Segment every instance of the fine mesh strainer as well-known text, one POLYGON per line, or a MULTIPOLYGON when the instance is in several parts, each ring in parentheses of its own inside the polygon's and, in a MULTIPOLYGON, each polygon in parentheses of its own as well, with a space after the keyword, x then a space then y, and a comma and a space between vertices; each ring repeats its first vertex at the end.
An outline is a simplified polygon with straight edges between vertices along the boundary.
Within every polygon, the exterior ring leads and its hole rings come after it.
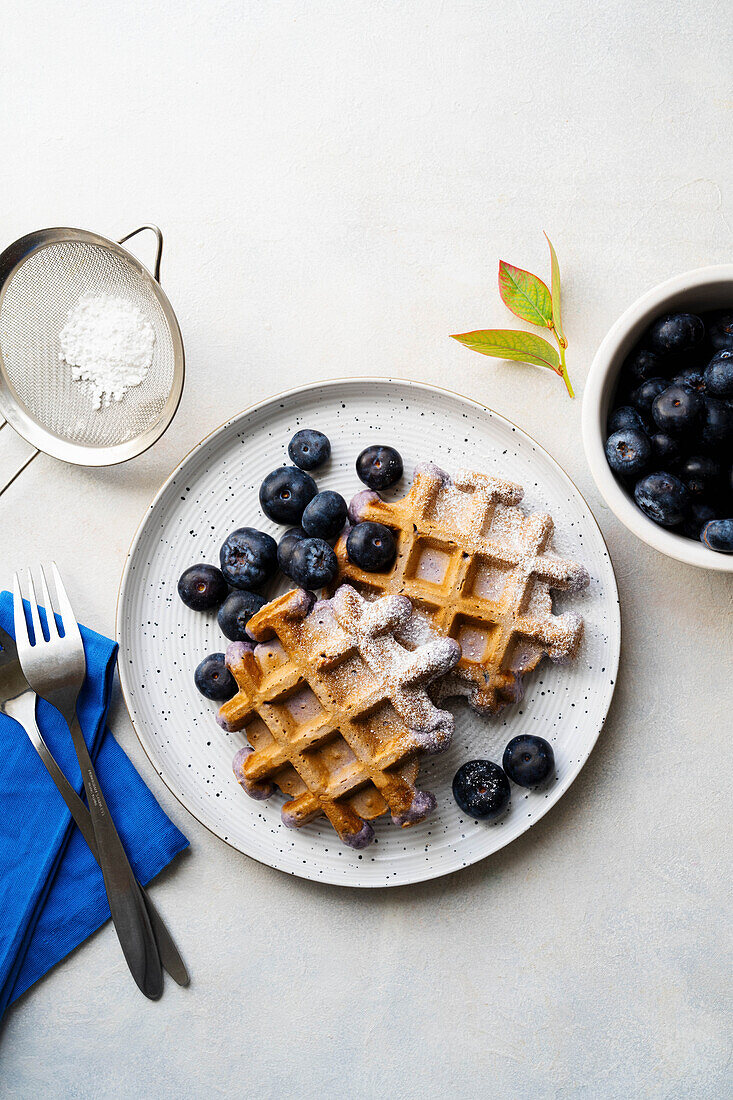
POLYGON ((50 228, 21 237, 0 255, 0 412, 8 423, 34 447, 52 456, 79 465, 106 466, 132 459, 152 445, 168 427, 180 402, 184 379, 184 351, 177 319, 159 281, 163 234, 157 226, 146 224, 116 242, 77 228, 50 228), (73 380, 70 366, 59 359, 59 335, 69 314, 82 296, 103 294, 123 298, 135 305, 152 325, 155 335, 152 364, 144 381, 108 406, 94 410, 90 384, 73 380), (122 244, 147 228, 156 234, 158 248, 153 275, 122 244))

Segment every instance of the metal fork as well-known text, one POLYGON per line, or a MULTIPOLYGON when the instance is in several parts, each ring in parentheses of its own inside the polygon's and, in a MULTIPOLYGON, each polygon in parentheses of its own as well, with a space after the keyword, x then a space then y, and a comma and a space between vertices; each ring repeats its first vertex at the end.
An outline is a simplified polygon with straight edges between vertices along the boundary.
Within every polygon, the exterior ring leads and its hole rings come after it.
MULTIPOLYGON (((21 670, 14 639, 0 626, 0 711, 15 720, 24 730, 50 775, 97 862, 99 858, 94 831, 89 811, 50 752, 36 721, 36 694, 29 686, 21 670)), ((138 884, 147 909, 164 968, 179 985, 187 986, 190 980, 185 964, 162 918, 144 888, 138 884)))
POLYGON ((18 574, 14 574, 14 615, 16 644, 21 667, 30 686, 37 694, 59 710, 69 727, 83 779, 101 867, 113 922, 130 971, 142 992, 153 1001, 161 996, 163 985, 162 967, 150 920, 140 890, 102 793, 76 713, 77 699, 86 674, 86 662, 82 640, 75 617, 55 564, 51 562, 63 635, 59 633, 44 571, 40 570, 42 592, 47 614, 48 641, 44 638, 32 575, 28 573, 30 613, 34 637, 32 642, 25 616, 18 574))

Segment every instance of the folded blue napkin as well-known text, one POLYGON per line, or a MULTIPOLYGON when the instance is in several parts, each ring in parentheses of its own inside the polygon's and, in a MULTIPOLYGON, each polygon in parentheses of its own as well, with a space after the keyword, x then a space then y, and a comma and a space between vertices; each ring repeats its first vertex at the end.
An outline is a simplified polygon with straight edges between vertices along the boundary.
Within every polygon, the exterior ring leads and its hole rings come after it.
MULTIPOLYGON (((0 1019, 8 1005, 110 917, 101 872, 48 773, 23 730, 8 717, 0 713, 0 1019)), ((105 725, 114 674, 117 644, 81 626, 87 664, 87 676, 78 700, 78 714, 108 806, 138 879, 146 884, 189 843, 163 811, 105 725)), ((52 753, 78 792, 82 792, 82 781, 69 731, 58 712, 41 700, 37 705, 38 724, 52 753)), ((0 625, 14 637, 11 594, 0 592, 0 625)))

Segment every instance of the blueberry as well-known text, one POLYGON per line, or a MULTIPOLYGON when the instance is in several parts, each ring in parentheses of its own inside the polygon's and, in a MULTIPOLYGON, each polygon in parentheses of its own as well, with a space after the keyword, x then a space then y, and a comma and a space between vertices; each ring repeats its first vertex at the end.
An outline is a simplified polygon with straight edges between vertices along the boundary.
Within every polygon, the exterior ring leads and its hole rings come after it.
POLYGON ((632 428, 641 430, 645 430, 645 423, 640 414, 636 409, 630 406, 620 406, 612 411, 608 418, 607 429, 609 435, 618 431, 632 428))
POLYGON ((282 572, 289 576, 289 562, 292 551, 296 543, 307 537, 305 532, 302 528, 294 527, 289 530, 283 535, 278 544, 277 553, 277 559, 278 565, 282 572))
POLYGON ((654 459, 660 460, 664 463, 676 461, 680 457, 681 451, 680 439, 663 432, 656 432, 650 438, 654 459))
POLYGON ((403 475, 403 463, 400 454, 392 447, 374 445, 364 449, 357 458, 356 469, 359 479, 370 488, 377 490, 386 489, 396 484, 403 475))
POLYGON ((651 444, 649 438, 643 430, 633 429, 616 431, 607 438, 605 445, 605 452, 609 465, 614 472, 625 475, 632 475, 641 472, 648 464, 651 454, 651 444))
POLYGON ((633 406, 642 413, 649 414, 654 400, 661 393, 668 388, 669 382, 665 379, 660 377, 647 380, 634 390, 630 395, 630 399, 633 406))
POLYGON ((210 700, 223 701, 230 699, 235 695, 238 689, 234 678, 225 663, 225 657, 223 653, 215 653, 206 657, 197 667, 194 674, 195 684, 200 693, 210 700))
POLYGON ((305 589, 317 589, 332 583, 336 576, 338 565, 336 556, 331 546, 323 539, 309 537, 296 542, 290 555, 289 564, 289 575, 296 584, 305 589))
POLYGON ((293 436, 288 447, 288 454, 291 460, 295 465, 303 470, 309 470, 317 468, 327 461, 331 453, 331 446, 328 437, 319 431, 311 429, 302 429, 293 436))
POLYGON ((682 534, 689 538, 699 540, 701 535, 702 529, 707 523, 716 518, 717 512, 708 502, 693 500, 686 517, 685 518, 680 529, 682 534))
POLYGON ((687 386, 703 396, 707 391, 704 373, 704 367, 699 365, 685 367, 672 378, 672 383, 687 386))
POLYGON ((636 348, 630 354, 625 361, 622 369, 626 377, 632 384, 636 385, 653 377, 659 376, 662 368, 659 357, 651 350, 644 348, 636 348))
POLYGON ((677 384, 672 384, 655 398, 652 404, 652 415, 655 422, 662 431, 674 434, 690 431, 698 421, 702 412, 703 400, 698 393, 686 386, 677 384))
POLYGON ((717 450, 733 438, 733 408, 721 400, 709 397, 703 400, 702 428, 699 436, 699 440, 704 449, 717 450))
POLYGON ((389 528, 383 524, 367 521, 355 525, 349 532, 346 543, 347 554, 350 561, 367 572, 380 572, 388 569, 394 561, 396 554, 396 545, 394 537, 389 528))
POLYGON ((317 493, 317 486, 312 477, 297 467, 283 466, 271 472, 263 481, 259 491, 260 506, 268 517, 278 523, 287 524, 296 524, 300 523, 304 509, 317 493))
POLYGON ((539 736, 531 735, 519 735, 510 740, 505 749, 502 762, 504 770, 509 778, 520 786, 531 788, 543 783, 554 771, 555 765, 554 752, 549 742, 539 736))
POLYGON ((704 325, 700 317, 689 313, 672 313, 659 318, 653 323, 648 332, 648 339, 653 349, 661 354, 674 353, 687 350, 693 347, 703 339, 705 331, 704 325))
POLYGON ((275 573, 277 565, 277 544, 271 536, 256 529, 246 527, 237 529, 229 535, 220 550, 220 563, 222 572, 228 584, 238 589, 255 589, 261 586, 275 573))
POLYGON ((244 641, 249 639, 245 629, 249 619, 263 607, 267 601, 262 596, 250 591, 234 591, 229 595, 220 608, 218 614, 218 624, 223 634, 232 641, 244 641))
POLYGON ((477 759, 466 762, 458 769, 453 780, 452 788, 454 797, 461 810, 471 817, 492 821, 498 819, 508 807, 511 796, 510 784, 503 770, 496 764, 488 760, 477 759))
POLYGON ((302 526, 307 535, 328 540, 336 537, 343 529, 347 516, 347 506, 345 500, 339 493, 330 490, 326 490, 317 494, 309 503, 304 510, 302 518, 302 526))
POLYGON ((721 350, 713 357, 704 372, 705 385, 708 393, 719 398, 733 398, 733 350, 721 350))
POLYGON ((201 611, 210 609, 220 604, 226 597, 228 590, 227 583, 223 574, 218 568, 204 563, 187 568, 182 574, 178 582, 178 594, 185 605, 193 610, 201 611))
POLYGON ((733 553, 733 518, 712 520, 705 525, 700 536, 702 542, 712 550, 725 553, 733 553))
POLYGON ((717 350, 728 350, 733 351, 733 312, 727 311, 721 311, 714 316, 713 323, 709 326, 708 333, 711 346, 717 350))
POLYGON ((709 456, 701 455, 688 456, 678 468, 678 476, 688 489, 693 499, 709 498, 715 491, 720 482, 722 470, 719 463, 709 456))
POLYGON ((638 481, 634 490, 634 497, 637 504, 644 513, 655 522, 663 526, 673 527, 682 522, 690 500, 688 491, 684 484, 675 476, 666 472, 650 473, 638 481))

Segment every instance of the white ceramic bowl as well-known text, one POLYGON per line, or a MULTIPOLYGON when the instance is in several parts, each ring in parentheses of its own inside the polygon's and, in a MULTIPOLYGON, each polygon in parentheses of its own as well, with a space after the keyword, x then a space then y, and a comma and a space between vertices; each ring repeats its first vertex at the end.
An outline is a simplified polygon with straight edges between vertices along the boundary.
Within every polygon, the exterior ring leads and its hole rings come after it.
POLYGON ((613 325, 597 351, 591 366, 584 393, 582 415, 583 442, 591 472, 605 501, 622 523, 644 542, 668 556, 689 564, 720 571, 733 572, 733 556, 714 552, 701 543, 674 533, 659 526, 645 516, 615 477, 608 465, 604 451, 607 418, 619 371, 625 358, 648 325, 660 314, 677 310, 698 312, 725 307, 733 308, 733 264, 706 267, 684 273, 656 286, 636 300, 613 325))

